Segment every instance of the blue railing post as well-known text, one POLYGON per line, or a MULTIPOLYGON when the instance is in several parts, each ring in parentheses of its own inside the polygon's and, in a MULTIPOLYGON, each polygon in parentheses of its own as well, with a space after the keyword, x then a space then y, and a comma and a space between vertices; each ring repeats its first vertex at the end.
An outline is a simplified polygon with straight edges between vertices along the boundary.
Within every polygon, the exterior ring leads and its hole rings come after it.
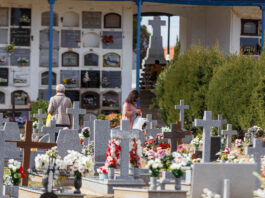
POLYGON ((167 57, 166 58, 168 64, 170 60, 170 16, 168 16, 168 35, 167 50, 167 57))
MULTIPOLYGON (((140 94, 140 55, 141 33, 141 12, 142 4, 142 0, 136 0, 137 4, 138 11, 137 14, 137 43, 136 47, 137 55, 137 59, 136 76, 136 89, 140 94)), ((138 103, 138 108, 139 106, 139 101, 138 103)))
POLYGON ((265 29, 265 5, 263 5, 261 6, 262 14, 262 33, 261 48, 261 52, 263 52, 264 44, 264 35, 265 31, 264 33, 265 29))

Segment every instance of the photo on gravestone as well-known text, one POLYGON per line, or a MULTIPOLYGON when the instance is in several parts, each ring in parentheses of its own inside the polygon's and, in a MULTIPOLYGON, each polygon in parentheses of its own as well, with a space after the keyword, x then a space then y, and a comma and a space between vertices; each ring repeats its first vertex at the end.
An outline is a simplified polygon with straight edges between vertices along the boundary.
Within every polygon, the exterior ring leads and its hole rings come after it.
POLYGON ((81 88, 99 88, 100 84, 100 72, 98 71, 83 71, 85 70, 81 71, 81 88))
POLYGON ((90 54, 86 54, 84 57, 84 65, 87 66, 98 66, 98 55, 94 53, 88 53, 90 54))
POLYGON ((101 86, 104 88, 121 88, 121 71, 102 71, 102 77, 101 86))
POLYGON ((9 64, 9 55, 7 51, 6 52, 5 48, 0 48, 0 66, 8 66, 9 64))
MULTIPOLYGON (((43 30, 41 30, 40 33, 40 48, 49 49, 49 30, 47 29, 43 30)), ((59 31, 55 30, 53 30, 53 47, 54 49, 58 49, 59 47, 59 31)))
MULTIPOLYGON (((47 100, 48 101, 49 100, 48 89, 39 89, 38 94, 38 100, 47 100)), ((52 90, 52 95, 53 97, 56 93, 56 91, 54 90, 52 90)))
POLYGON ((11 8, 11 25, 20 26, 31 26, 31 9, 25 8, 11 8))
POLYGON ((103 45, 103 49, 122 49, 122 32, 105 31, 103 32, 102 41, 103 45))
POLYGON ((8 86, 8 68, 0 68, 0 86, 8 86))
POLYGON ((105 107, 119 107, 120 99, 120 98, 119 94, 113 91, 109 91, 109 92, 104 93, 102 99, 102 106, 105 107))
MULTIPOLYGON (((48 79, 49 73, 47 70, 45 73, 44 71, 41 75, 41 85, 48 85, 48 79)), ((52 85, 56 85, 57 77, 56 78, 56 73, 52 72, 52 85)))
POLYGON ((80 30, 62 30, 61 33, 61 47, 66 48, 78 48, 80 47, 79 44, 81 40, 81 34, 80 30))
POLYGON ((121 16, 119 14, 113 13, 109 13, 105 15, 104 18, 104 28, 121 28, 121 16))
POLYGON ((83 36, 83 40, 82 38, 83 43, 83 47, 88 48, 98 48, 100 46, 100 42, 101 38, 99 34, 92 32, 87 32, 89 33, 85 33, 83 36))
POLYGON ((80 87, 80 71, 74 70, 61 70, 60 73, 60 82, 67 88, 76 88, 80 87))
POLYGON ((5 104, 5 93, 4 93, 0 91, 0 104, 5 104))
POLYGON ((30 64, 30 49, 16 48, 14 52, 13 54, 12 52, 11 59, 11 65, 14 66, 21 66, 21 67, 25 66, 29 66, 30 64))
POLYGON ((8 18, 9 20, 9 8, 5 8, 3 7, 1 8, 0 9, 0 26, 8 26, 9 22, 8 18))
POLYGON ((81 98, 81 102, 82 108, 89 109, 95 109, 99 108, 99 94, 95 92, 86 92, 82 94, 81 98))
POLYGON ((71 11, 70 11, 63 13, 63 14, 61 18, 63 25, 63 27, 79 27, 79 14, 75 12, 71 11))
POLYGON ((27 28, 11 28, 10 31, 11 36, 10 37, 10 43, 13 42, 17 46, 30 46, 30 35, 31 30, 27 28))
MULTIPOLYGON (((41 16, 41 25, 44 26, 49 26, 50 21, 49 20, 50 16, 50 12, 48 11, 44 12, 43 12, 41 16)), ((53 13, 53 26, 58 26, 58 15, 57 13, 53 13)))
POLYGON ((108 53, 109 54, 105 54, 103 57, 103 66, 106 67, 120 67, 120 55, 119 55, 115 53, 108 53))
POLYGON ((82 14, 82 28, 99 29, 101 28, 101 12, 83 11, 82 14))
MULTIPOLYGON (((49 49, 40 49, 40 57, 39 55, 40 61, 40 66, 44 67, 48 67, 49 65, 49 49)), ((53 49, 53 67, 58 67, 59 57, 59 50, 57 49, 53 49)))
POLYGON ((29 84, 30 80, 30 73, 28 68, 12 68, 10 72, 10 76, 12 84, 15 86, 27 86, 29 84))
POLYGON ((75 101, 80 101, 80 92, 75 90, 65 90, 65 96, 69 97, 73 103, 75 101))
POLYGON ((15 105, 27 105, 29 101, 29 97, 27 93, 23 91, 19 90, 20 91, 16 91, 12 92, 11 97, 12 98, 14 99, 11 99, 11 102, 13 105, 13 101, 15 105))
POLYGON ((0 29, 0 44, 8 44, 8 29, 0 29))
POLYGON ((69 67, 78 67, 79 65, 79 54, 75 52, 69 51, 70 52, 66 52, 62 54, 62 66, 69 67))

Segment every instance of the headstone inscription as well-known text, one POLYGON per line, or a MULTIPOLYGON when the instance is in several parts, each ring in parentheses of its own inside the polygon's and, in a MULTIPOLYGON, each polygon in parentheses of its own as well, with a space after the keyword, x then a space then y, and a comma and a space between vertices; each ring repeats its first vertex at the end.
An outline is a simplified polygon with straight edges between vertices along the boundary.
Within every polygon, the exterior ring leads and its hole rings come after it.
POLYGON ((8 53, 4 48, 0 48, 0 66, 7 65, 9 65, 9 57, 8 53))
MULTIPOLYGON (((48 67, 49 63, 48 60, 49 62, 49 49, 42 48, 41 47, 40 52, 41 55, 39 59, 40 63, 40 66, 44 67, 48 67)), ((58 67, 59 57, 59 50, 57 49, 53 49, 53 67, 58 67)))
POLYGON ((103 49, 122 49, 122 41, 123 37, 122 36, 122 32, 118 32, 104 31, 103 33, 103 37, 106 36, 112 36, 114 41, 113 43, 109 43, 107 44, 103 42, 103 49))
POLYGON ((0 68, 0 86, 8 86, 8 75, 9 71, 8 73, 8 68, 0 68))
POLYGON ((82 11, 82 27, 85 28, 96 29, 100 29, 101 27, 101 12, 84 11, 83 13, 82 11))
POLYGON ((15 142, 17 145, 17 147, 23 148, 23 161, 22 163, 25 171, 26 177, 22 179, 22 186, 28 186, 28 171, 30 164, 31 148, 48 149, 52 148, 53 147, 57 145, 54 143, 44 143, 32 142, 32 126, 33 122, 32 121, 28 121, 26 122, 25 131, 25 141, 20 141, 6 140, 6 142, 15 142))
POLYGON ((7 44, 8 42, 8 29, 0 29, 0 44, 7 44))
POLYGON ((98 71, 81 71, 81 88, 99 88, 100 84, 100 72, 98 71))
POLYGON ((81 99, 81 104, 83 108, 88 109, 95 109, 99 108, 100 104, 99 103, 99 99, 100 97, 98 93, 97 92, 93 92, 91 91, 89 92, 84 92, 86 93, 82 94, 81 99))
POLYGON ((222 115, 220 114, 218 114, 218 120, 222 121, 221 122, 221 124, 218 128, 218 135, 221 136, 221 132, 222 133, 221 131, 223 130, 223 125, 227 123, 227 120, 223 120, 222 115))
POLYGON ((232 130, 232 124, 227 124, 227 129, 225 130, 221 130, 221 135, 226 135, 227 142, 226 143, 227 147, 231 149, 232 135, 236 135, 237 133, 237 131, 236 130, 232 130))
POLYGON ((98 55, 93 53, 88 53, 90 54, 86 54, 84 57, 84 65, 87 66, 98 66, 98 55))
POLYGON ((64 129, 61 127, 56 127, 56 121, 54 120, 50 120, 50 126, 47 127, 45 126, 42 127, 42 133, 46 134, 47 135, 46 133, 48 133, 49 137, 49 142, 54 143, 56 142, 58 134, 61 129, 64 129))
POLYGON ((0 26, 8 26, 9 22, 9 8, 1 7, 0 10, 0 20, 1 18, 0 22, 0 26))
POLYGON ((24 67, 22 68, 12 68, 10 72, 11 72, 10 80, 13 85, 16 86, 27 86, 29 84, 30 80, 30 75, 29 68, 24 68, 24 67))
MULTIPOLYGON (((47 29, 45 29, 40 31, 40 48, 47 49, 49 49, 49 30, 47 29)), ((53 48, 58 49, 59 47, 59 31, 55 30, 53 30, 53 48)))
POLYGON ((17 46, 30 46, 30 35, 31 30, 27 28, 11 28, 10 33, 11 31, 10 42, 15 42, 13 43, 17 46))
POLYGON ((210 162, 210 156, 211 150, 210 152, 211 140, 211 128, 214 127, 219 127, 221 123, 221 121, 217 120, 212 120, 212 112, 210 111, 204 111, 204 116, 202 120, 200 119, 195 119, 195 126, 199 127, 203 127, 203 157, 202 161, 205 162, 210 162))
POLYGON ((74 101, 73 106, 73 108, 67 108, 66 111, 67 114, 71 114, 73 115, 73 119, 72 122, 73 128, 71 129, 78 130, 80 129, 79 122, 79 115, 84 115, 86 114, 86 110, 84 109, 80 109, 79 107, 79 103, 78 101, 74 101))
POLYGON ((79 44, 78 44, 81 39, 81 34, 80 30, 62 30, 61 33, 61 47, 68 48, 79 48, 79 44))
POLYGON ((43 114, 42 109, 38 109, 38 114, 33 114, 33 117, 37 119, 38 120, 38 124, 37 128, 39 132, 41 131, 43 124, 45 118, 46 120, 47 114, 43 114))
POLYGON ((215 154, 218 153, 221 149, 221 136, 211 136, 210 139, 211 139, 210 148, 210 161, 216 161, 219 157, 219 156, 215 154))
POLYGON ((83 127, 89 127, 90 129, 90 141, 94 141, 94 121, 96 120, 96 116, 92 114, 88 115, 85 115, 84 118, 84 122, 83 127))
POLYGON ((121 88, 121 72, 119 71, 102 71, 102 78, 101 83, 102 81, 102 87, 105 88, 121 88))
POLYGON ((11 56, 11 65, 14 66, 18 66, 20 65, 18 60, 22 58, 28 61, 24 66, 29 66, 30 64, 30 49, 28 49, 16 48, 14 52, 11 56))

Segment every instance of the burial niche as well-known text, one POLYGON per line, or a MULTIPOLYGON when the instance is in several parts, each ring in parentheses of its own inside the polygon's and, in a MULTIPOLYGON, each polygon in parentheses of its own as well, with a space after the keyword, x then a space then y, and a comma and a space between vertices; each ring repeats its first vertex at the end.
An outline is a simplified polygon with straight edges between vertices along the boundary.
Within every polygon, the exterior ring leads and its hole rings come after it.
POLYGON ((0 91, 0 104, 5 104, 5 93, 4 93, 0 91))
POLYGON ((0 22, 0 26, 8 26, 8 22, 9 22, 8 18, 9 14, 9 9, 7 8, 0 8, 0 20, 1 18, 0 22))
POLYGON ((0 86, 8 86, 8 77, 9 75, 8 68, 0 68, 0 86))
POLYGON ((98 71, 81 71, 81 88, 99 88, 100 84, 100 72, 98 71))
POLYGON ((98 48, 99 46, 100 41, 100 37, 97 33, 92 32, 84 34, 83 41, 83 47, 87 47, 98 48))
POLYGON ((27 93, 24 91, 14 91, 11 95, 12 99, 11 100, 12 106, 13 104, 18 105, 27 105, 29 101, 29 97, 27 93))
POLYGON ((87 66, 98 66, 98 55, 94 53, 88 53, 90 54, 86 54, 84 57, 84 65, 87 66))
POLYGON ((79 14, 71 11, 64 13, 62 19, 61 18, 63 25, 63 27, 79 27, 79 14))
POLYGON ((103 94, 102 102, 102 106, 105 107, 119 107, 119 94, 113 91, 108 91, 110 92, 105 92, 107 93, 103 94))
MULTIPOLYGON (((43 12, 41 18, 41 25, 44 26, 49 26, 50 20, 49 21, 50 17, 50 13, 48 10, 47 12, 43 12)), ((58 15, 57 13, 53 13, 53 26, 58 26, 58 15)))
POLYGON ((79 65, 79 54, 75 52, 71 51, 67 52, 66 52, 62 54, 62 66, 69 67, 78 67, 79 65))
POLYGON ((11 25, 22 26, 30 26, 31 24, 31 9, 25 8, 12 8, 11 11, 11 25))
POLYGON ((83 28, 100 29, 101 27, 101 12, 89 12, 86 11, 82 12, 82 26, 83 28))
MULTIPOLYGON (((48 79, 49 73, 47 70, 45 73, 44 71, 41 75, 41 85, 48 85, 48 79)), ((56 73, 52 72, 52 85, 56 85, 56 73)))
POLYGON ((105 15, 104 18, 104 28, 121 28, 121 16, 119 14, 115 13, 109 13, 105 15))
POLYGON ((80 80, 79 81, 80 77, 80 72, 77 70, 61 70, 60 77, 60 82, 66 86, 64 87, 71 88, 78 88, 80 83, 79 84, 80 80))
POLYGON ((120 55, 115 53, 108 53, 104 55, 103 58, 103 66, 106 67, 120 67, 120 55))
POLYGON ((99 108, 99 94, 95 92, 84 92, 86 93, 82 94, 81 99, 82 108, 91 109, 95 109, 99 108))

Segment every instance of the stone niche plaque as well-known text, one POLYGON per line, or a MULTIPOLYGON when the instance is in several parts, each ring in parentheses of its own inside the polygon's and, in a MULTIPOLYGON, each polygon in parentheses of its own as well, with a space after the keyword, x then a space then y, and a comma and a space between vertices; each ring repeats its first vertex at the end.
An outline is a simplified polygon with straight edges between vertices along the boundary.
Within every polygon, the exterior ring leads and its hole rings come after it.
POLYGON ((17 46, 30 46, 30 29, 26 28, 11 28, 11 33, 10 42, 15 42, 13 43, 17 46))
MULTIPOLYGON (((47 29, 45 30, 41 30, 40 33, 40 48, 49 49, 49 30, 47 29)), ((59 31, 53 30, 53 48, 54 48, 58 49, 59 47, 59 31)))
POLYGON ((0 86, 8 86, 8 68, 0 68, 0 86))
POLYGON ((14 86, 25 86, 29 85, 30 81, 30 73, 28 68, 13 68, 11 71, 10 77, 11 81, 14 86))
POLYGON ((8 42, 8 29, 0 29, 0 44, 7 44, 8 42))
MULTIPOLYGON (((48 89, 39 89, 38 100, 47 100, 48 101, 49 100, 48 93, 48 89)), ((52 90, 52 96, 56 94, 56 91, 54 90, 52 90)))
POLYGON ((12 53, 11 58, 11 65, 14 66, 20 66, 20 63, 18 61, 19 59, 23 59, 22 58, 27 60, 28 62, 23 66, 29 66, 30 64, 30 49, 28 49, 16 48, 14 52, 12 53))
POLYGON ((96 33, 92 32, 91 32, 84 34, 83 39, 83 47, 88 48, 98 48, 100 44, 101 37, 96 33))
POLYGON ((82 13, 82 27, 85 28, 96 29, 100 29, 101 27, 101 16, 102 16, 101 12, 91 12, 85 11, 83 12, 82 13))
POLYGON ((119 71, 102 71, 102 77, 101 84, 103 88, 121 88, 121 72, 119 71))
POLYGON ((31 9, 25 8, 11 8, 11 25, 22 26, 30 26, 31 24, 31 9))
POLYGON ((67 52, 66 52, 62 54, 62 66, 69 67, 78 67, 79 65, 79 54, 75 52, 71 51, 67 52))
POLYGON ((13 102, 14 101, 15 104, 16 105, 27 105, 29 100, 29 97, 27 93, 23 91, 14 91, 11 95, 12 98, 14 97, 14 99, 15 100, 10 100, 12 101, 11 102, 13 105, 13 102))
POLYGON ((8 26, 9 22, 9 9, 7 8, 2 8, 4 7, 0 8, 0 26, 8 26))
POLYGON ((75 101, 80 101, 80 92, 75 90, 66 90, 65 93, 66 96, 70 98, 72 102, 75 101))
POLYGON ((121 28, 121 16, 119 14, 113 13, 109 13, 105 15, 104 18, 104 28, 121 28))
POLYGON ((100 72, 98 71, 81 71, 81 88, 99 88, 100 84, 100 72))
POLYGON ((90 54, 86 54, 84 57, 84 65, 87 66, 98 66, 98 55, 93 53, 88 53, 90 54))
POLYGON ((109 43, 107 44, 103 43, 103 49, 122 49, 122 32, 116 32, 108 31, 104 31, 103 33, 103 37, 106 36, 113 36, 114 43, 113 41, 113 43, 109 43))
POLYGON ((120 105, 119 106, 120 102, 120 99, 119 94, 113 91, 109 91, 109 92, 104 93, 102 99, 102 106, 105 107, 119 107, 120 105))
POLYGON ((106 67, 120 67, 120 55, 115 53, 108 53, 104 55, 103 58, 103 66, 106 67))
POLYGON ((61 33, 61 47, 68 48, 79 48, 79 42, 81 39, 81 32, 78 30, 62 30, 61 33))
POLYGON ((5 49, 6 48, 0 48, 0 66, 7 65, 5 66, 9 65, 9 55, 5 49))
MULTIPOLYGON (((40 49, 40 57, 39 55, 40 62, 40 66, 47 67, 49 66, 49 49, 40 49)), ((57 49, 53 49, 53 67, 58 67, 59 57, 59 50, 57 49)))
POLYGON ((5 104, 5 93, 4 93, 0 91, 0 104, 5 104))
POLYGON ((79 27, 79 14, 72 11, 68 11, 70 12, 65 12, 62 17, 63 23, 63 27, 79 27))
MULTIPOLYGON (((47 70, 45 73, 44 71, 41 75, 41 85, 48 85, 48 79, 49 73, 47 70)), ((56 79, 56 73, 52 72, 52 85, 56 85, 56 81, 57 77, 56 79)))
MULTIPOLYGON (((47 12, 43 12, 41 16, 41 25, 44 26, 49 26, 50 24, 49 25, 50 21, 49 20, 50 16, 50 12, 48 10, 47 12)), ((53 13, 53 26, 58 26, 58 15, 57 13, 53 13)))
POLYGON ((84 92, 86 93, 82 94, 81 98, 81 102, 82 108, 89 109, 95 109, 99 108, 99 94, 95 92, 84 92))
POLYGON ((60 82, 65 85, 66 88, 76 88, 80 87, 80 72, 76 70, 61 70, 60 77, 60 82))

